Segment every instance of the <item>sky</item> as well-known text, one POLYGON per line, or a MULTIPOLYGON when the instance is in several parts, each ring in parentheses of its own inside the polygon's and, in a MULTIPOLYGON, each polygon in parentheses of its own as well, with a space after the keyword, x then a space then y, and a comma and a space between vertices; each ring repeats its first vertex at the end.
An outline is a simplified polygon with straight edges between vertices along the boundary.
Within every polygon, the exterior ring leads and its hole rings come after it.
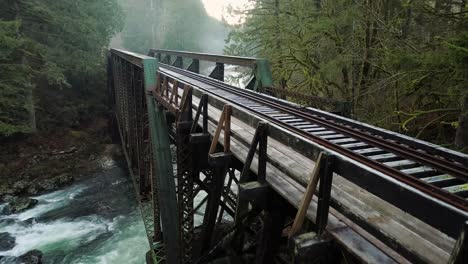
POLYGON ((230 24, 237 24, 242 23, 242 17, 238 16, 231 16, 227 11, 227 7, 231 6, 235 9, 241 9, 246 6, 248 6, 249 0, 202 0, 205 8, 208 14, 209 15, 221 21, 223 17, 226 22, 230 24))

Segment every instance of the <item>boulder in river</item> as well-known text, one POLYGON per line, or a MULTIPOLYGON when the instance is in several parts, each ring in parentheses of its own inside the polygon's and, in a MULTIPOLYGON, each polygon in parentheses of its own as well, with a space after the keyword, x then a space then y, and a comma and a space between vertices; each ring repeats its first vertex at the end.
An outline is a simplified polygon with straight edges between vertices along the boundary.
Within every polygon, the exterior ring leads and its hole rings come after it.
POLYGON ((28 252, 22 255, 17 259, 17 263, 32 264, 40 264, 42 263, 41 258, 42 260, 43 253, 39 250, 35 249, 33 250, 28 252))
POLYGON ((8 215, 22 212, 35 206, 38 202, 38 200, 25 197, 17 197, 8 203, 3 209, 2 213, 6 215, 8 215))
POLYGON ((12 249, 16 244, 15 239, 11 234, 6 232, 2 232, 1 234, 0 232, 0 251, 6 251, 12 249))
POLYGON ((50 179, 45 180, 37 183, 38 187, 43 190, 47 191, 51 191, 59 188, 60 187, 70 183, 73 181, 73 177, 69 174, 67 173, 63 173, 50 179))
POLYGON ((27 225, 33 225, 37 223, 37 219, 33 217, 31 218, 29 218, 21 222, 27 225))

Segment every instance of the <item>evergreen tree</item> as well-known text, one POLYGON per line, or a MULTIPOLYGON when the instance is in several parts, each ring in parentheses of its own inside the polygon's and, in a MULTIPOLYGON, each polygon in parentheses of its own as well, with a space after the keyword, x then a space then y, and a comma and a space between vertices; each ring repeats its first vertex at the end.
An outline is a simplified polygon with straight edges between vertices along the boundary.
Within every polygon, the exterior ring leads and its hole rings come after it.
MULTIPOLYGON (((87 90, 85 81, 88 76, 97 72, 102 72, 104 51, 112 36, 122 28, 122 11, 115 0, 102 0, 98 1, 84 0, 0 0, 0 88, 0 135, 7 136, 17 132, 30 132, 36 130, 36 115, 37 101, 41 101, 40 94, 51 88, 58 94, 63 89, 87 90)), ((44 113, 47 109, 41 109, 45 106, 40 108, 44 113)))

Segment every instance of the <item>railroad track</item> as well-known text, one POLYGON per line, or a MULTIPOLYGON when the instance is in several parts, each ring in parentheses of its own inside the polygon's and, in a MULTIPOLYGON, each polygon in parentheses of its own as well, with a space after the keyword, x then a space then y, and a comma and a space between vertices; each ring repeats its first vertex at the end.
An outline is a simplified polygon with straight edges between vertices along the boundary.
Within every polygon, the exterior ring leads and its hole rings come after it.
POLYGON ((235 105, 246 109, 275 124, 320 144, 329 149, 341 154, 380 172, 462 210, 468 211, 468 159, 463 155, 458 155, 451 151, 420 143, 416 141, 412 142, 403 136, 399 137, 391 133, 369 128, 357 122, 341 118, 308 108, 303 108, 282 102, 276 99, 250 91, 240 89, 210 78, 165 64, 160 64, 160 70, 167 70, 210 85, 213 89, 201 88, 207 92, 221 97, 235 105))

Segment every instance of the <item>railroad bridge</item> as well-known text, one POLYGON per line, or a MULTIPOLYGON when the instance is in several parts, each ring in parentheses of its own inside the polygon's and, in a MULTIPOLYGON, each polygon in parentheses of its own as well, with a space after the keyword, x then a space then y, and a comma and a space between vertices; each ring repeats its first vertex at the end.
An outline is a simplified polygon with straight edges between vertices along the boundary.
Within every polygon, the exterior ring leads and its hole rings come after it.
POLYGON ((108 87, 114 106, 115 120, 135 187, 151 249, 147 254, 147 263, 424 263, 467 263, 467 238, 468 156, 445 148, 349 119, 346 103, 274 89, 267 60, 164 50, 151 50, 147 56, 113 48, 108 53, 108 87), (235 86, 228 83, 227 71, 235 71, 246 77, 245 85, 235 86), (289 102, 290 98, 312 104, 313 108, 289 102))

